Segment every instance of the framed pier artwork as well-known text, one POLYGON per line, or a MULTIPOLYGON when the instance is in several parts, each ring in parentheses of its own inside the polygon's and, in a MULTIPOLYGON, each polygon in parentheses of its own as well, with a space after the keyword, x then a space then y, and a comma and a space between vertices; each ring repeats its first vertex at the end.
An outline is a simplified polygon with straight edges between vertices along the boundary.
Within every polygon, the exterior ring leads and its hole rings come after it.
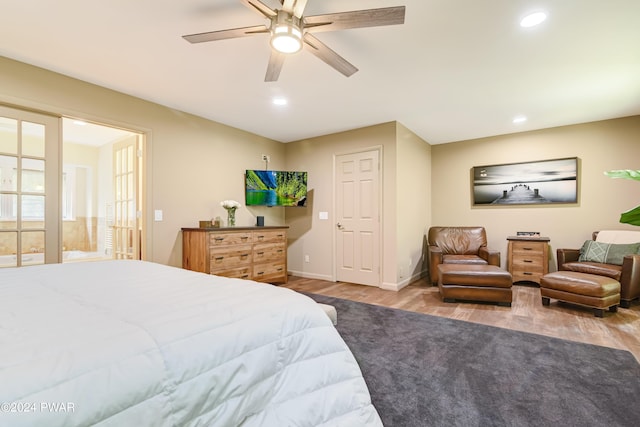
POLYGON ((516 163, 473 167, 472 187, 473 206, 504 205, 548 204, 559 203, 566 204, 577 203, 578 199, 578 157, 516 163))

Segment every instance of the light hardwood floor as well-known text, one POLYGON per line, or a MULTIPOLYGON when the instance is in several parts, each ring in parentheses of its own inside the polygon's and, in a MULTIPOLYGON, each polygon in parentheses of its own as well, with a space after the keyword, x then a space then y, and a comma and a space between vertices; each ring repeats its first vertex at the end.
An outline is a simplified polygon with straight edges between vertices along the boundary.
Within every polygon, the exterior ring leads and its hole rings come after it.
POLYGON ((513 285, 513 307, 502 307, 494 304, 474 303, 443 303, 439 295, 437 286, 432 286, 422 279, 415 282, 397 292, 384 290, 378 288, 340 282, 333 282, 290 276, 287 284, 283 286, 299 291, 439 316, 549 336, 568 340, 628 350, 640 361, 640 302, 634 302, 629 309, 619 308, 617 313, 605 312, 604 318, 596 318, 591 309, 559 303, 553 299, 550 306, 542 306, 539 287, 524 285, 513 285))

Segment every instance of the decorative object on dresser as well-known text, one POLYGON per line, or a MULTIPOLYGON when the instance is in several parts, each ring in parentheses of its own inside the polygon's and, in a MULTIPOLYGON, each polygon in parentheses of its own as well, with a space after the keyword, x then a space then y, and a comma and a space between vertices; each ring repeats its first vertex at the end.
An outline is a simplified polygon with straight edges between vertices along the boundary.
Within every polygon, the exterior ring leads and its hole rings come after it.
POLYGON ((531 282, 539 284, 541 279, 549 270, 549 247, 548 242, 551 240, 547 237, 513 236, 508 236, 508 270, 512 275, 514 283, 521 282, 531 282))
POLYGON ((182 268, 222 276, 274 283, 287 283, 287 226, 262 226, 260 227, 206 228, 182 228, 183 248, 183 257, 182 268))
POLYGON ((234 227, 236 222, 235 217, 236 210, 240 207, 240 203, 234 200, 225 200, 220 203, 222 207, 224 207, 227 211, 228 216, 227 227, 234 227))

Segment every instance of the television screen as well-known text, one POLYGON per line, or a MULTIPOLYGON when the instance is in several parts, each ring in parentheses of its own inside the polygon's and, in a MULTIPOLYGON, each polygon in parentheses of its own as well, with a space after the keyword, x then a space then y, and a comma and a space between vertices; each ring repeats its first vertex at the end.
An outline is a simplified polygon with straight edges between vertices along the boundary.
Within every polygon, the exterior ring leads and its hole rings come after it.
POLYGON ((260 170, 247 170, 245 176, 245 202, 246 206, 306 206, 307 192, 307 172, 280 171, 260 170))

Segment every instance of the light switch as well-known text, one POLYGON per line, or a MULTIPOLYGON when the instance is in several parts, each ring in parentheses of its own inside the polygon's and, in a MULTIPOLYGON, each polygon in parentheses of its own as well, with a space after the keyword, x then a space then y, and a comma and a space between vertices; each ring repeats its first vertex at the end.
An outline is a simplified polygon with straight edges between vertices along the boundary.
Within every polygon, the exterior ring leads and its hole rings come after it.
POLYGON ((154 213, 154 220, 157 221, 162 221, 163 219, 163 211, 161 210, 155 210, 154 213))
POLYGON ((322 220, 328 220, 329 216, 328 217, 328 212, 319 212, 319 219, 322 220))

